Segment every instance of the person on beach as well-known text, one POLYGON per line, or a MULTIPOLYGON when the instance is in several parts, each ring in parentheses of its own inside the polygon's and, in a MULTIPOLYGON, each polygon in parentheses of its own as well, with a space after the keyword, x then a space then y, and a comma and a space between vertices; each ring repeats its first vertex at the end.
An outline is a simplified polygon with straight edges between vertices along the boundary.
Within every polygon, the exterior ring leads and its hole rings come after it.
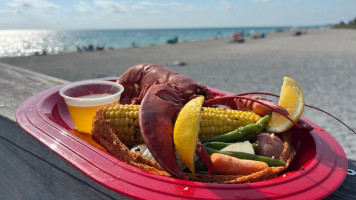
POLYGON ((174 38, 167 40, 167 43, 170 44, 174 44, 178 42, 178 36, 175 36, 174 38))
POLYGON ((236 43, 240 43, 244 42, 244 38, 239 34, 240 33, 234 32, 232 36, 232 42, 236 43))
POLYGON ((96 51, 100 51, 104 50, 104 45, 103 47, 97 46, 95 48, 96 51))
POLYGON ((239 33, 235 32, 234 32, 232 36, 235 43, 236 42, 238 41, 238 40, 241 36, 239 33))
POLYGON ((89 51, 94 51, 94 46, 90 44, 89 43, 88 50, 89 51))
POLYGON ((78 46, 76 46, 78 52, 83 52, 83 49, 78 46))

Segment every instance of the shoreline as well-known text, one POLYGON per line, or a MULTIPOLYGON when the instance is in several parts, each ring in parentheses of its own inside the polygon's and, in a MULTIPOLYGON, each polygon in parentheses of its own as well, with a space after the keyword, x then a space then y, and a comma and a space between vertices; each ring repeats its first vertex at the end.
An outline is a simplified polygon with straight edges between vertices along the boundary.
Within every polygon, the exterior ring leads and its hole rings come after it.
MULTIPOLYGON (((10 44, 10 48, 13 52, 14 55, 2 51, 2 58, 24 57, 31 56, 57 55, 77 52, 88 52, 106 50, 112 50, 129 48, 133 47, 137 48, 151 46, 166 45, 171 38, 167 34, 179 36, 179 43, 200 41, 214 39, 225 39, 230 37, 235 32, 244 33, 248 37, 252 32, 262 34, 268 34, 278 32, 284 32, 300 30, 302 31, 323 28, 327 26, 302 26, 298 28, 290 26, 286 26, 250 27, 242 27, 234 28, 230 27, 220 28, 193 28, 171 29, 137 29, 139 31, 144 31, 142 32, 132 32, 136 29, 110 30, 88 30, 89 31, 102 33, 96 36, 100 38, 104 36, 116 42, 107 44, 106 41, 101 39, 90 42, 92 35, 84 40, 77 34, 82 32, 87 30, 22 30, 25 32, 20 32, 15 34, 23 34, 28 35, 31 31, 47 33, 48 32, 53 32, 59 36, 67 32, 72 33, 74 37, 77 35, 77 41, 69 43, 64 40, 62 45, 58 46, 53 44, 34 46, 27 50, 26 51, 12 48, 10 44), (129 37, 118 43, 115 39, 112 34, 107 34, 112 31, 124 31, 116 33, 119 36, 123 34, 125 35, 129 34, 136 35, 135 39, 129 37), (163 31, 157 36, 150 34, 151 31, 163 31), (195 30, 198 32, 194 33, 184 32, 184 30, 195 30), (142 39, 144 34, 148 34, 148 38, 153 37, 150 39, 142 39), (164 36, 168 40, 162 40, 164 36), (171 32, 176 30, 177 33, 171 32), (127 42, 132 39, 131 43, 127 42), (198 38, 194 36, 201 36, 198 38)), ((12 30, 0 30, 0 36, 7 37, 6 34, 2 35, 3 31, 7 32, 12 30)), ((6 48, 4 45, 0 48, 6 48)), ((34 37, 35 41, 38 38, 34 37)), ((89 35, 94 33, 88 33, 89 35)), ((26 40, 25 43, 29 41, 26 40)))

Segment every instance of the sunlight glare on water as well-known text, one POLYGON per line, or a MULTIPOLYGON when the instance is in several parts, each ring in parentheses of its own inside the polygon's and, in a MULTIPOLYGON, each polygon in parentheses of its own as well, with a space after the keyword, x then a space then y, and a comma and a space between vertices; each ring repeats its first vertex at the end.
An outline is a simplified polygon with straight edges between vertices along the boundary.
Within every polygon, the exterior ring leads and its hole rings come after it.
POLYGON ((42 54, 45 49, 47 53, 54 54, 58 53, 63 51, 63 43, 59 39, 59 35, 56 31, 40 30, 0 30, 0 56, 3 57, 24 56, 33 55, 37 52, 42 54))

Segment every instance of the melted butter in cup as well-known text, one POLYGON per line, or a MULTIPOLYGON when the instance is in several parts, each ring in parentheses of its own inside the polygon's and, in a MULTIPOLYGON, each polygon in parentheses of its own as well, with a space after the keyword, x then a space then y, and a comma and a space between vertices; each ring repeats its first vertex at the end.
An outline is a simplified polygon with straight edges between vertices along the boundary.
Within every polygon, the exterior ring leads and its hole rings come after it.
POLYGON ((80 132, 91 133, 92 126, 92 122, 95 115, 97 109, 105 105, 119 102, 121 94, 124 90, 123 86, 115 82, 99 80, 91 80, 85 81, 75 82, 64 87, 59 91, 60 94, 64 99, 76 129, 80 132))

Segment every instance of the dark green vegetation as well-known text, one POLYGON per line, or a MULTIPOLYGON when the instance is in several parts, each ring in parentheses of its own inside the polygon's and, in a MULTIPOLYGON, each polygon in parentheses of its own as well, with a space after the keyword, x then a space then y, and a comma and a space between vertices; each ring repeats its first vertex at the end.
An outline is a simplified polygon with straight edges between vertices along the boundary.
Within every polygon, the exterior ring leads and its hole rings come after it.
POLYGON ((352 29, 356 29, 356 16, 352 21, 351 19, 347 25, 345 22, 341 21, 340 23, 333 26, 331 27, 334 28, 345 28, 352 29))

